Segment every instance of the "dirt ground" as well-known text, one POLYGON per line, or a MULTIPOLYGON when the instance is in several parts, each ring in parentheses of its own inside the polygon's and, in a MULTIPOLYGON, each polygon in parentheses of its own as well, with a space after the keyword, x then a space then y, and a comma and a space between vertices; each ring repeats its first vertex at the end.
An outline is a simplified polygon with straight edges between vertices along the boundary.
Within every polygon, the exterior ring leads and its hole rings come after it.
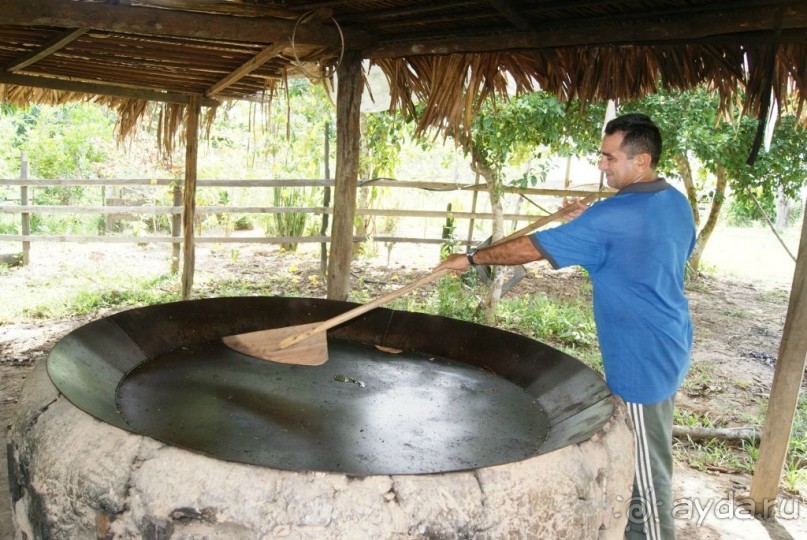
MULTIPOLYGON (((763 282, 713 276, 702 279, 688 289, 696 335, 692 371, 676 400, 679 409, 705 415, 726 426, 748 426, 757 416, 769 392, 787 307, 788 284, 780 282, 763 282)), ((799 498, 782 491, 778 519, 765 522, 750 518, 738 501, 750 489, 751 477, 726 467, 700 472, 681 462, 676 464, 675 499, 684 503, 698 500, 689 513, 683 511, 678 522, 679 539, 807 538, 807 508, 799 498)), ((32 246, 31 265, 0 271, 0 285, 7 300, 22 295, 36 297, 44 288, 79 287, 84 279, 103 283, 104 276, 126 272, 133 278, 166 273, 170 248, 164 246, 60 245, 42 243, 32 246)), ((310 249, 297 256, 281 254, 276 246, 232 245, 197 247, 196 294, 205 296, 211 279, 234 279, 257 282, 281 275, 309 286, 309 296, 324 297, 324 286, 315 278, 319 270, 318 250, 310 249)), ((0 325, 0 421, 4 427, 10 423, 20 391, 34 363, 44 361, 53 345, 69 331, 109 312, 99 312, 92 315, 64 320, 21 320, 0 325)), ((361 261, 354 266, 354 288, 365 288, 369 298, 425 273, 434 263, 437 254, 394 249, 389 267, 383 246, 378 258, 361 261)), ((513 289, 513 293, 542 290, 559 297, 578 295, 584 278, 578 271, 552 271, 542 264, 528 265, 528 275, 513 289)), ((0 498, 0 539, 12 537, 9 502, 7 495, 0 498)), ((7 493, 6 466, 0 467, 1 489, 7 493)))

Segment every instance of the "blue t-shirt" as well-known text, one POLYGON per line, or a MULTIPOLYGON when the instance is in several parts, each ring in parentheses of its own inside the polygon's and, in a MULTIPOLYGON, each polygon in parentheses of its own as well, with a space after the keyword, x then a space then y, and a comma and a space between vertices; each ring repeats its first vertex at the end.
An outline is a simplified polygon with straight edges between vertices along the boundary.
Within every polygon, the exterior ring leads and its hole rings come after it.
POLYGON ((535 246, 555 269, 577 264, 587 270, 592 281, 594 314, 607 382, 612 392, 629 402, 652 404, 674 396, 688 369, 692 343, 692 329, 687 298, 684 294, 684 267, 695 243, 695 228, 691 208, 686 197, 662 179, 652 182, 636 183, 624 188, 612 197, 594 204, 577 218, 555 228, 538 232, 530 237, 535 246))

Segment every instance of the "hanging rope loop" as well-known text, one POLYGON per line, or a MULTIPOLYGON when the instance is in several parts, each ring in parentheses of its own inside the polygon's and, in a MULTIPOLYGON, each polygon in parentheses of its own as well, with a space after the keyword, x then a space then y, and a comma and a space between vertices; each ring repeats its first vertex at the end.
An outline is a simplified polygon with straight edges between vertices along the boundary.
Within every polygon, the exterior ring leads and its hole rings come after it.
POLYGON ((341 27, 334 17, 330 17, 339 34, 340 40, 340 52, 336 63, 330 72, 325 72, 320 75, 313 75, 306 70, 303 63, 298 56, 297 49, 295 43, 296 33, 299 25, 304 21, 308 20, 311 16, 315 14, 315 11, 309 11, 299 16, 296 21, 290 38, 292 53, 294 57, 293 65, 302 72, 303 75, 312 80, 316 81, 329 79, 333 77, 341 64, 344 56, 345 48, 345 39, 341 27))

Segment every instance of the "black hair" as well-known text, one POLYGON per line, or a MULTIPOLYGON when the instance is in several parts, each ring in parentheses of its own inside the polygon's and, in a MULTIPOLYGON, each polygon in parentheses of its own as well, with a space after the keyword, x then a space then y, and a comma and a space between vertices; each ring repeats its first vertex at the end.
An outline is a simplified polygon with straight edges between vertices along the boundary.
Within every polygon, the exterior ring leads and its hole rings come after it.
POLYGON ((660 158, 662 150, 662 140, 660 132, 657 126, 647 115, 639 113, 631 113, 614 118, 606 124, 605 134, 612 135, 616 132, 623 132, 624 136, 621 146, 630 159, 640 153, 648 153, 651 157, 651 165, 654 169, 660 158))

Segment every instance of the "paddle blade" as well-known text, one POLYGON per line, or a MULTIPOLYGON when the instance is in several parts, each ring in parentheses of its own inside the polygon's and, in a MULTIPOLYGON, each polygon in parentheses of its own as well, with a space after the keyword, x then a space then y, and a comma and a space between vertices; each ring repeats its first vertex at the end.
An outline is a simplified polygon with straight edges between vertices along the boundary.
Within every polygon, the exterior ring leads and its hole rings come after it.
POLYGON ((327 340, 325 331, 316 332, 302 340, 286 347, 281 347, 281 342, 287 337, 296 335, 321 325, 321 322, 302 325, 257 331, 248 333, 226 336, 221 339, 228 347, 243 354, 264 360, 282 363, 314 366, 324 364, 328 359, 327 340))

